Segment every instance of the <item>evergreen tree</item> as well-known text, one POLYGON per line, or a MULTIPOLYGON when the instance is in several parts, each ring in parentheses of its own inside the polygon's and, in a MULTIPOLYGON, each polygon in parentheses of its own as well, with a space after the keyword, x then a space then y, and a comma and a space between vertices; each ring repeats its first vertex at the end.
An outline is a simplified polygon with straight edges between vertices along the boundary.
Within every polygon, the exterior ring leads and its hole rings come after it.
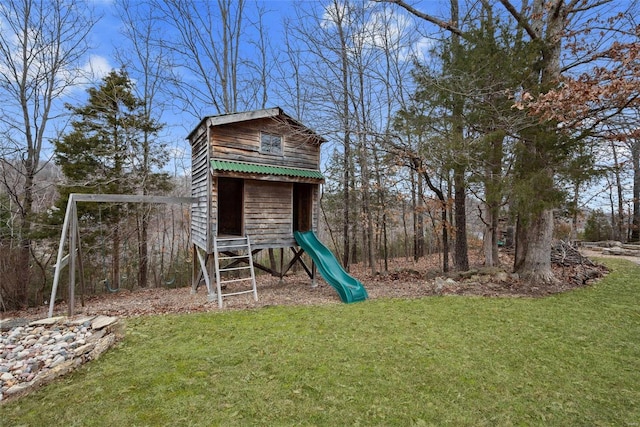
MULTIPOLYGON (((86 105, 77 107, 68 106, 75 118, 71 124, 72 130, 54 142, 56 163, 60 166, 67 180, 66 184, 59 187, 61 207, 66 205, 69 194, 74 192, 108 194, 148 194, 150 186, 161 188, 169 187, 167 174, 149 174, 152 158, 158 167, 163 164, 162 146, 155 148, 161 151, 150 155, 149 136, 157 134, 162 127, 145 112, 144 101, 135 96, 133 85, 126 71, 113 71, 106 76, 99 87, 88 89, 89 98, 86 105)), ((123 210, 121 205, 107 206, 80 206, 78 210, 79 216, 99 221, 99 226, 108 226, 112 243, 111 260, 112 264, 111 279, 114 287, 118 289, 120 282, 120 269, 121 223, 123 219, 123 210)))
POLYGON ((613 231, 611 224, 607 218, 606 214, 600 210, 595 210, 589 216, 585 224, 584 237, 585 241, 601 241, 610 239, 613 231))

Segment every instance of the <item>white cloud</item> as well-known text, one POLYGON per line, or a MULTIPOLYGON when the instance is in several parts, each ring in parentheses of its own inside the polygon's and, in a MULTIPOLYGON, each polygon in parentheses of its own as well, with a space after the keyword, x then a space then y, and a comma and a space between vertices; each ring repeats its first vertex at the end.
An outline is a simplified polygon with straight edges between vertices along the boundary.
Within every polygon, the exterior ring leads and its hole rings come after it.
POLYGON ((420 62, 424 62, 426 58, 430 56, 432 52, 431 51, 434 46, 434 40, 426 37, 422 37, 413 45, 412 58, 414 57, 420 61, 420 62))
POLYGON ((346 11, 346 6, 343 2, 338 4, 327 5, 324 9, 320 24, 321 28, 326 30, 335 28, 338 21, 345 17, 346 11))
POLYGON ((85 63, 74 69, 64 69, 59 72, 57 76, 57 81, 64 82, 62 94, 69 95, 76 91, 84 91, 88 87, 94 85, 98 82, 111 71, 113 67, 109 63, 108 59, 99 55, 92 54, 87 59, 85 63))
POLYGON ((101 79, 109 73, 113 68, 109 62, 108 59, 100 55, 92 54, 89 58, 87 62, 83 65, 82 70, 83 74, 87 76, 91 81, 96 81, 101 79))
POLYGON ((326 30, 333 30, 336 25, 338 13, 345 14, 346 20, 345 25, 353 25, 348 32, 354 45, 367 50, 386 50, 395 55, 399 61, 408 61, 416 58, 421 61, 428 57, 434 42, 429 38, 420 36, 417 31, 415 21, 405 14, 399 13, 393 9, 379 9, 371 12, 366 21, 359 24, 348 21, 348 3, 338 3, 325 8, 320 27, 326 30))

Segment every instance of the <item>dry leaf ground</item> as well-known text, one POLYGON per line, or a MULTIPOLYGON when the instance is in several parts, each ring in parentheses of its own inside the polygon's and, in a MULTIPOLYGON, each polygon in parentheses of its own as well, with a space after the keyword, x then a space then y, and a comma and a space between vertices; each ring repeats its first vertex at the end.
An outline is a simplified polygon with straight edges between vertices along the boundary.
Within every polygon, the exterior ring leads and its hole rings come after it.
MULTIPOLYGON (((607 269, 598 265, 591 267, 583 265, 565 266, 554 266, 559 282, 553 286, 539 286, 519 280, 516 276, 506 273, 512 261, 508 254, 500 254, 504 269, 481 269, 477 255, 471 259, 474 270, 463 277, 455 273, 448 275, 453 279, 446 282, 436 278, 445 276, 439 271, 440 260, 436 254, 417 261, 401 259, 390 260, 387 273, 372 274, 370 269, 359 264, 352 267, 351 274, 363 283, 371 299, 386 298, 415 298, 437 295, 474 295, 496 297, 538 297, 565 291, 591 283, 594 277, 603 275, 607 269), (589 280, 585 280, 585 269, 591 269, 589 280)), ((85 307, 80 306, 79 296, 76 303, 76 314, 96 315, 101 314, 124 317, 151 314, 179 313, 219 311, 217 301, 209 301, 203 284, 194 295, 189 286, 174 288, 147 288, 109 293, 85 298, 85 307)), ((249 309, 277 305, 313 305, 341 303, 337 293, 322 279, 317 279, 317 286, 313 287, 307 275, 302 272, 286 276, 283 280, 264 274, 257 276, 258 302, 254 301, 251 294, 225 297, 223 310, 249 309)), ((4 318, 16 317, 33 319, 46 317, 48 306, 41 306, 26 310, 2 313, 4 318)), ((67 304, 63 301, 55 305, 55 315, 67 314, 67 304)))

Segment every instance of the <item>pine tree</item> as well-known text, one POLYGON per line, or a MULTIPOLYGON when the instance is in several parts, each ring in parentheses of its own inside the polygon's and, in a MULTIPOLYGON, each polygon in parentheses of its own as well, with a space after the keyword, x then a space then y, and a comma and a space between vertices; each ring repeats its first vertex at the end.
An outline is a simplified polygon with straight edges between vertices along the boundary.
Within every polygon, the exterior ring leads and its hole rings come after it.
MULTIPOLYGON (((86 105, 78 107, 68 106, 76 120, 71 122, 72 130, 54 142, 56 163, 60 166, 68 182, 59 188, 61 196, 60 205, 65 206, 69 195, 74 192, 108 194, 133 194, 147 191, 149 187, 139 188, 150 184, 160 187, 167 187, 168 177, 164 174, 149 174, 151 164, 139 159, 164 158, 160 155, 149 155, 148 135, 155 135, 162 127, 145 112, 144 101, 135 96, 133 84, 125 71, 113 71, 106 76, 99 87, 88 89, 89 98, 86 105)), ((121 224, 124 213, 121 205, 106 206, 82 206, 78 208, 79 215, 96 220, 101 227, 109 227, 112 244, 111 258, 112 263, 111 280, 114 287, 118 289, 120 282, 120 268, 121 224)))

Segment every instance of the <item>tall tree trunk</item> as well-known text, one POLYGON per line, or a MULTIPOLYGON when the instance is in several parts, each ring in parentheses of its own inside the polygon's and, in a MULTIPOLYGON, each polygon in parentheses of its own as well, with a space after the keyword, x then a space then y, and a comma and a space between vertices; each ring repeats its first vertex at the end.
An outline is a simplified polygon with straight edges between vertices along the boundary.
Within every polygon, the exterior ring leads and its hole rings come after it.
POLYGON ((411 182, 411 200, 412 216, 413 238, 413 257, 414 261, 418 261, 419 257, 418 234, 418 206, 417 201, 419 196, 417 193, 416 176, 419 176, 412 168, 410 174, 411 182))
POLYGON ((421 258, 425 256, 425 237, 424 214, 424 201, 423 196, 424 192, 423 185, 423 180, 422 176, 418 173, 417 180, 417 213, 416 217, 417 223, 416 231, 417 235, 416 240, 416 249, 417 257, 421 258))
MULTIPOLYGON (((528 212, 519 212, 519 227, 526 226, 526 230, 518 230, 516 234, 521 239, 524 235, 526 240, 517 243, 516 257, 514 265, 517 273, 533 282, 552 283, 556 280, 551 267, 551 247, 554 223, 552 208, 544 196, 554 191, 553 168, 554 163, 549 152, 549 148, 544 145, 545 136, 556 134, 557 129, 549 124, 541 124, 532 137, 525 136, 523 151, 520 161, 524 169, 528 169, 531 162, 538 167, 532 170, 539 177, 525 181, 531 186, 536 186, 529 197, 536 197, 535 201, 544 204, 542 208, 528 202, 528 212)), ((560 76, 560 54, 563 31, 567 16, 567 6, 561 0, 550 8, 546 8, 545 0, 533 0, 530 17, 531 26, 528 34, 535 40, 541 42, 540 62, 535 81, 531 81, 531 90, 540 87, 545 88, 557 82, 560 76)))
POLYGON ((137 282, 139 287, 146 287, 148 282, 149 261, 148 256, 148 233, 150 218, 150 207, 142 203, 141 208, 142 214, 141 221, 139 225, 138 252, 139 261, 138 268, 138 278, 137 282))
POLYGON ((526 252, 521 265, 518 271, 521 277, 532 282, 547 283, 553 282, 556 280, 553 272, 551 268, 551 254, 550 250, 552 242, 553 228, 553 212, 550 210, 544 210, 541 214, 531 215, 524 231, 526 234, 526 252))
POLYGON ((449 250, 448 231, 448 227, 446 202, 441 202, 441 211, 442 233, 443 267, 443 272, 449 272, 449 250))
POLYGON ((613 240, 615 237, 616 214, 615 211, 614 188, 614 184, 611 182, 611 178, 607 177, 608 185, 609 210, 610 210, 609 214, 612 227, 609 231, 607 239, 613 240))
POLYGON ((635 139, 632 144, 631 148, 633 171, 633 214, 631 231, 630 236, 630 241, 635 242, 640 242, 640 139, 635 139))
POLYGON ((373 150, 373 156, 377 189, 376 191, 378 208, 382 213, 381 225, 382 227, 382 250, 384 261, 384 272, 388 271, 388 256, 387 215, 386 202, 379 155, 376 145, 374 143, 373 150))
POLYGON ((455 260, 454 261, 457 270, 464 271, 469 269, 467 236, 466 229, 466 184, 463 170, 458 170, 454 168, 454 180, 455 194, 454 198, 455 216, 455 227, 456 231, 454 251, 455 260))
POLYGON ((486 162, 484 182, 485 196, 485 229, 483 246, 485 257, 485 265, 491 267, 499 265, 498 252, 498 244, 499 236, 498 223, 502 198, 502 166, 503 154, 504 132, 497 131, 491 133, 487 136, 489 145, 489 154, 486 162))
POLYGON ((351 167, 351 147, 349 97, 349 63, 347 41, 343 26, 343 22, 345 11, 341 4, 334 0, 332 7, 335 13, 336 25, 340 40, 341 80, 342 97, 340 106, 341 110, 343 130, 343 182, 343 245, 344 249, 343 256, 343 266, 348 272, 350 265, 351 241, 350 235, 351 213, 351 199, 350 188, 352 180, 351 167))
POLYGON ((527 227, 523 224, 526 220, 523 217, 524 214, 518 214, 516 221, 515 238, 515 247, 514 264, 513 269, 517 272, 522 270, 526 257, 526 251, 528 246, 527 239, 528 235, 526 231, 527 227))
POLYGON ((570 239, 573 243, 577 238, 578 220, 579 212, 578 205, 579 207, 580 187, 580 182, 576 181, 574 186, 572 219, 571 226, 570 239))
POLYGON ((373 217, 371 211, 371 195, 369 183, 370 179, 369 174, 368 160, 366 157, 366 151, 365 142, 362 140, 359 152, 360 156, 362 205, 362 217, 365 222, 363 230, 363 242, 365 246, 364 250, 365 252, 364 256, 369 266, 372 275, 376 275, 376 267, 374 247, 373 217))
POLYGON ((27 307, 29 300, 29 288, 31 277, 30 260, 31 262, 31 246, 32 242, 30 237, 32 224, 31 219, 33 208, 33 192, 34 178, 35 174, 32 170, 31 166, 27 163, 27 170, 25 175, 24 196, 20 214, 20 241, 16 284, 17 282, 16 297, 18 306, 22 306, 27 307))
POLYGON ((112 288, 115 290, 119 290, 121 285, 120 280, 120 253, 121 247, 120 236, 119 223, 116 223, 113 232, 112 264, 112 288))
POLYGON ((623 190, 620 173, 621 167, 618 161, 617 149, 615 144, 612 140, 611 146, 614 163, 613 172, 614 172, 615 182, 617 193, 617 216, 612 224, 613 226, 614 240, 623 241, 624 239, 624 209, 623 190))
POLYGON ((483 242, 483 250, 485 258, 484 263, 485 267, 494 267, 500 265, 498 250, 498 242, 500 238, 499 233, 499 219, 500 205, 485 203, 484 210, 484 216, 483 221, 484 225, 483 242))
MULTIPOLYGON (((358 251, 359 246, 358 239, 358 223, 357 218, 360 218, 359 205, 357 195, 357 191, 352 191, 350 200, 349 202, 351 206, 350 211, 351 211, 349 232, 350 232, 351 251, 350 260, 351 263, 357 263, 360 261, 358 251)), ((351 178, 350 185, 352 189, 356 189, 355 178, 354 162, 350 161, 351 172, 350 174, 351 178)))
POLYGON ((350 168, 350 159, 351 155, 350 150, 350 139, 348 130, 345 130, 345 134, 343 142, 343 148, 344 152, 343 165, 344 168, 342 180, 343 190, 343 266, 349 272, 351 243, 349 231, 350 227, 350 208, 351 202, 350 187, 351 183, 350 168))
MULTIPOLYGON (((467 236, 466 227, 466 194, 465 165, 466 160, 463 158, 458 158, 454 159, 456 163, 453 169, 454 177, 454 204, 455 226, 454 264, 458 270, 465 271, 469 269, 467 236)), ((461 95, 453 92, 452 97, 453 106, 452 110, 453 130, 453 138, 454 146, 459 147, 461 153, 464 153, 464 132, 463 119, 464 100, 461 95)), ((457 68, 457 63, 461 60, 460 35, 451 32, 452 49, 451 50, 451 63, 457 68)), ((459 7, 458 0, 450 0, 451 18, 451 23, 457 28, 459 28, 459 7)))
POLYGON ((407 223, 406 202, 404 198, 402 198, 402 222, 404 234, 404 248, 405 258, 408 262, 410 257, 409 246, 409 239, 407 223))
POLYGON ((442 190, 433 185, 432 181, 422 165, 420 158, 416 157, 411 158, 413 168, 422 175, 430 190, 434 192, 440 201, 441 209, 442 244, 443 260, 442 268, 444 273, 449 271, 449 234, 448 230, 449 226, 449 222, 447 216, 448 211, 447 206, 448 205, 447 200, 442 190))

